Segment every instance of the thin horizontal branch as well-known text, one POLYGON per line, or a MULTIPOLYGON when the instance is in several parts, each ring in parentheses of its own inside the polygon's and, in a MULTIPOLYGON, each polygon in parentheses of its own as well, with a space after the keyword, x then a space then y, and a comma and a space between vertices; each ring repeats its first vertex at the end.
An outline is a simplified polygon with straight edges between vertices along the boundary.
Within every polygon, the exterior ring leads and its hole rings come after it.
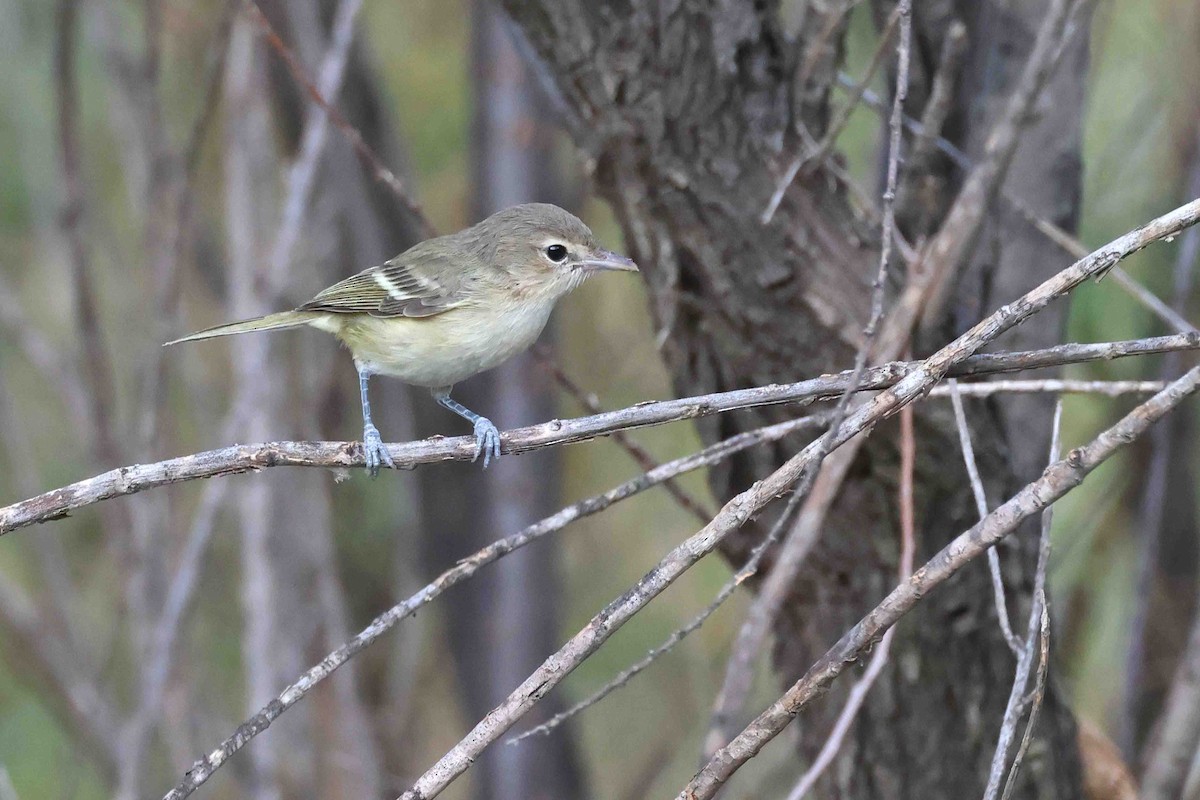
MULTIPOLYGON (((1165 381, 1112 380, 1038 379, 1034 380, 1004 380, 958 384, 958 393, 964 397, 990 397, 997 394, 1014 393, 1092 394, 1113 397, 1134 394, 1154 394, 1166 387, 1165 381)), ((949 385, 942 384, 934 388, 929 394, 934 397, 946 397, 952 394, 949 385)))
MULTIPOLYGON (((0 509, 0 536, 25 526, 62 518, 72 511, 102 501, 184 481, 243 473, 278 466, 341 468, 365 466, 360 442, 276 442, 226 447, 149 464, 121 467, 0 509)), ((620 410, 568 420, 556 420, 502 433, 502 452, 515 453, 592 439, 624 430, 696 418, 734 410, 766 405, 810 402, 839 396, 851 384, 852 372, 848 371, 784 385, 773 385, 664 401, 651 401, 620 410)), ((1200 334, 1192 333, 1137 340, 1090 344, 1069 344, 1033 351, 974 355, 953 368, 950 374, 961 377, 1007 372, 1137 355, 1200 349, 1200 334)), ((389 452, 398 468, 407 469, 420 464, 454 460, 471 460, 474 454, 474 438, 462 436, 389 445, 389 452)), ((918 370, 922 362, 895 362, 864 370, 860 391, 885 389, 918 370)))
POLYGON ((1196 367, 1112 426, 1087 445, 1073 450, 1066 459, 1055 462, 1037 479, 945 547, 908 580, 895 588, 881 603, 866 615, 811 667, 808 672, 703 767, 678 797, 682 800, 704 800, 712 797, 731 775, 783 729, 848 666, 860 658, 874 642, 931 591, 1013 531, 1026 519, 1042 511, 1083 481, 1093 469, 1137 437, 1200 388, 1200 367, 1196 367))
POLYGON ((244 723, 215 749, 194 764, 178 785, 165 796, 163 800, 180 800, 190 795, 233 755, 338 668, 371 644, 399 622, 436 598, 446 590, 475 574, 479 569, 537 540, 560 530, 579 518, 599 513, 613 504, 679 475, 720 462, 738 452, 765 442, 776 441, 791 433, 826 423, 825 415, 814 415, 743 433, 712 445, 699 452, 671 461, 599 495, 575 503, 517 533, 495 542, 462 559, 409 598, 380 615, 351 640, 328 655, 255 715, 244 723))

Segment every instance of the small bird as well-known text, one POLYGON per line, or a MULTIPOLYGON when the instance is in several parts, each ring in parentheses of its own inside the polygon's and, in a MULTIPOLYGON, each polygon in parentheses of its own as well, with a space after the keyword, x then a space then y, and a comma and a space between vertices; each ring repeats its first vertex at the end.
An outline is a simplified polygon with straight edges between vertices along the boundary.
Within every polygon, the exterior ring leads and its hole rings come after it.
POLYGON ((462 231, 422 241, 384 264, 367 269, 328 288, 297 309, 210 328, 173 341, 166 345, 243 333, 310 326, 333 334, 351 351, 358 373, 364 424, 363 442, 366 465, 374 477, 382 465, 395 466, 372 420, 368 392, 368 379, 375 374, 393 376, 411 384, 430 388, 437 403, 473 423, 476 460, 482 453, 485 467, 500 454, 499 431, 491 421, 450 398, 452 385, 497 365, 529 347, 541 333, 556 302, 597 271, 639 271, 633 260, 599 247, 591 230, 578 218, 555 205, 536 203, 509 207, 462 231))

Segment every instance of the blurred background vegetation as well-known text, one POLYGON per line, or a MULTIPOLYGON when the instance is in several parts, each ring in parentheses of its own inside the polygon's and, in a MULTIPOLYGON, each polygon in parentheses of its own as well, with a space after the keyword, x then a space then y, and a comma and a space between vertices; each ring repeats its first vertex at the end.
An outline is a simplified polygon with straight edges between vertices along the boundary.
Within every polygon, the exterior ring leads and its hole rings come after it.
MULTIPOLYGON (((230 364, 240 341, 171 350, 157 382, 149 368, 164 337, 229 319, 225 107, 217 105, 203 139, 178 256, 181 306, 164 320, 156 304, 148 224, 157 199, 144 195, 154 167, 130 99, 145 48, 145 8, 156 5, 161 18, 161 73, 157 87, 164 137, 180 151, 203 111, 206 76, 227 4, 217 0, 78 3, 76 57, 84 235, 94 281, 101 345, 112 360, 115 425, 128 463, 155 460, 230 444, 225 420, 239 392, 238 369, 230 364), (150 383, 164 388, 160 428, 151 438, 142 394, 150 383)), ((248 486, 275 486, 274 504, 291 503, 284 488, 282 471, 219 479, 230 485, 214 506, 209 546, 199 585, 180 628, 181 647, 152 736, 138 790, 157 797, 203 752, 342 639, 316 609, 329 586, 344 600, 338 620, 351 633, 474 548, 460 529, 424 530, 418 474, 356 475, 336 484, 327 473, 285 485, 319 490, 327 501, 325 532, 317 518, 278 513, 268 546, 294 620, 278 625, 277 637, 290 637, 270 678, 271 695, 249 697, 238 493, 248 486), (328 541, 332 572, 286 564, 312 542, 328 541)), ((5 326, 23 316, 42 342, 72 367, 80 350, 53 64, 61 5, 46 0, 0 0, 0 498, 4 503, 119 466, 98 460, 91 433, 72 426, 69 405, 45 371, 30 360, 29 327, 5 326)), ((1136 531, 1144 509, 1149 444, 1132 448, 1104 466, 1059 506, 1056 531, 1071 530, 1071 543, 1056 550, 1052 566, 1058 649, 1054 659, 1075 712, 1122 738, 1131 616, 1138 597, 1150 591, 1144 674, 1137 693, 1152 699, 1169 680, 1196 599, 1194 404, 1169 423, 1171 501, 1165 511, 1159 567, 1140 585, 1136 531)), ((1101 2, 1093 29, 1080 238, 1093 247, 1166 210, 1182 199, 1200 124, 1200 6, 1190 0, 1101 2)), ((439 601, 286 716, 202 790, 208 798, 259 796, 250 752, 274 739, 285 797, 352 796, 337 776, 342 747, 331 733, 352 701, 369 717, 366 735, 384 750, 379 788, 398 792, 457 739, 476 717, 463 708, 462 659, 451 654, 455 620, 439 601), (337 686, 344 684, 359 698, 345 701, 337 686)), ((365 1, 358 24, 353 67, 377 92, 371 104, 343 95, 352 122, 391 138, 380 156, 402 176, 440 232, 474 222, 479 207, 478 179, 471 169, 480 80, 472 77, 472 24, 478 24, 479 5, 453 0, 365 1)), ((84 672, 108 688, 122 708, 137 705, 142 630, 136 629, 129 559, 150 553, 175 564, 209 486, 193 483, 159 491, 154 544, 134 548, 98 508, 0 540, 0 573, 67 642, 84 672)), ((683 645, 632 684, 555 735, 570 737, 584 783, 596 799, 671 795, 692 770, 744 597, 735 599, 683 645)), ((0 627, 0 799, 111 797, 118 780, 73 727, 52 682, 8 626, 0 627)), ((543 598, 557 610, 558 641, 633 582, 697 523, 662 491, 650 492, 578 524, 539 548, 566 588, 543 598)), ((604 407, 616 408, 672 394, 649 325, 643 288, 635 281, 595 280, 561 304, 552 336, 561 363, 604 407)), ((302 332, 273 339, 269 381, 282 389, 279 414, 256 438, 356 439, 360 434, 352 364, 328 337, 302 332)), ((336 191, 329 190, 336 169, 360 170, 335 130, 305 228, 275 300, 280 308, 367 264, 346 245, 355 234, 336 191)), ((567 702, 584 697, 705 605, 730 572, 718 559, 708 559, 617 635, 564 684, 567 702)), ((639 471, 615 445, 606 440, 571 446, 540 467, 551 509, 602 490, 639 471)), ((1073 295, 1067 341, 1125 340, 1165 332, 1163 325, 1107 280, 1073 295)), ((620 234, 544 103, 530 130, 542 131, 550 156, 541 167, 555 176, 545 198, 571 206, 619 250, 620 234)), ((261 188, 278 203, 304 103, 273 54, 254 36, 256 56, 270 62, 275 184, 261 188)), ((451 415, 419 412, 420 396, 388 388, 376 416, 386 439, 466 433, 451 415)), ((850 170, 865 186, 875 186, 880 134, 878 117, 860 109, 840 145, 850 170)), ((1128 399, 1068 398, 1064 439, 1070 445, 1090 438, 1133 402, 1128 399)), ((700 441, 687 423, 641 431, 635 435, 659 460, 696 451, 700 441)), ((1172 249, 1140 254, 1127 268, 1168 301, 1172 297, 1172 249)), ((874 48, 876 33, 865 6, 854 13, 847 70, 859 75, 874 48)), ((1158 362, 1139 358, 1069 370, 1072 377, 1157 378, 1158 362)), ((314 0, 275 3, 273 18, 329 18, 333 4, 314 0)), ((458 464, 422 468, 450 496, 477 466, 458 464)), ((753 796, 784 764, 761 764, 740 777, 732 796, 753 796)), ((536 422, 493 403, 480 407, 503 428, 536 422)), ((447 792, 448 798, 485 796, 474 771, 447 792)), ((552 394, 560 417, 584 412, 568 395, 552 394)), ((695 494, 712 502, 701 474, 683 482, 695 494)), ((276 226, 279 210, 259 209, 263 225, 276 226)), ((771 680, 759 680, 762 702, 774 696, 771 680)))

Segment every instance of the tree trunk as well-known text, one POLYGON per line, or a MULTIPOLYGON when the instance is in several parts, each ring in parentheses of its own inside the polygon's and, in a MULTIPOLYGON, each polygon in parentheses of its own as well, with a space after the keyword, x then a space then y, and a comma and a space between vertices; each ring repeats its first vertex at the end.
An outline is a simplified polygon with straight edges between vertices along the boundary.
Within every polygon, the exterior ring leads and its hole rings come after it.
MULTIPOLYGON (((656 330, 680 395, 788 381, 850 365, 866 319, 870 281, 878 256, 877 236, 854 215, 841 182, 823 165, 791 186, 770 225, 758 220, 784 168, 807 141, 820 141, 834 105, 830 92, 842 60, 843 3, 803 3, 795 35, 785 28, 776 3, 703 1, 680 3, 505 0, 560 101, 566 124, 592 166, 598 191, 611 203, 649 285, 656 330)), ((987 571, 980 565, 928 599, 899 629, 889 666, 871 693, 853 732, 816 793, 823 798, 962 798, 982 794, 1015 662, 999 631, 987 571)), ((896 552, 895 432, 885 424, 860 456, 776 626, 775 667, 788 685, 894 583, 896 552)), ((907 112, 919 118, 949 25, 958 18, 966 26, 968 41, 945 133, 970 154, 976 154, 1020 72, 1045 9, 1033 0, 981 3, 916 2, 913 83, 907 112)), ((1079 131, 1086 50, 1086 33, 1076 33, 1011 169, 1006 190, 1059 224, 1073 225, 1079 198, 1079 131)), ((927 349, 1062 265, 1063 257, 1005 206, 997 207, 940 320, 916 344, 927 349)), ((918 414, 918 555, 930 555, 976 519, 947 407, 925 403, 918 414)), ((978 452, 992 501, 1039 470, 1046 460, 1050 414, 1042 401, 971 403, 978 452)), ((1051 692, 1017 796, 1078 797, 1079 783, 1072 717, 1051 692)), ((925 188, 924 205, 902 207, 900 218, 910 236, 934 230, 961 178, 935 159, 904 189, 925 188)), ((713 488, 723 498, 770 472, 795 450, 791 444, 749 454, 710 475, 713 488)), ((798 744, 805 759, 813 757, 826 739, 851 681, 844 680, 804 717, 798 744)), ((1024 536, 1002 554, 1018 620, 1027 609, 1036 536, 1024 536)), ((711 418, 699 424, 706 442, 765 424, 791 412, 777 408, 711 418)), ((1005 344, 1020 348, 1059 341, 1062 308, 1011 333, 1005 344)), ((732 564, 741 564, 764 532, 750 525, 721 548, 732 564)))

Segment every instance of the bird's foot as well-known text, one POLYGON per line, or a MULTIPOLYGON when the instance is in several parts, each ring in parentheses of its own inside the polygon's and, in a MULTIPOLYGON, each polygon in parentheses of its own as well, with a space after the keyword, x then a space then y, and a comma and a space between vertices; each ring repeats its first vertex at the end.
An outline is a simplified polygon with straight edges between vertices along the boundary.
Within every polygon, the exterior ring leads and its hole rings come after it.
POLYGON ((366 464, 372 478, 377 476, 382 464, 394 468, 394 462, 381 437, 375 426, 369 424, 364 428, 363 447, 366 464))
POLYGON ((479 417, 474 421, 475 451, 472 461, 476 461, 482 453, 484 460, 484 469, 488 466, 493 457, 498 459, 501 455, 500 444, 500 432, 492 422, 485 417, 479 417))

